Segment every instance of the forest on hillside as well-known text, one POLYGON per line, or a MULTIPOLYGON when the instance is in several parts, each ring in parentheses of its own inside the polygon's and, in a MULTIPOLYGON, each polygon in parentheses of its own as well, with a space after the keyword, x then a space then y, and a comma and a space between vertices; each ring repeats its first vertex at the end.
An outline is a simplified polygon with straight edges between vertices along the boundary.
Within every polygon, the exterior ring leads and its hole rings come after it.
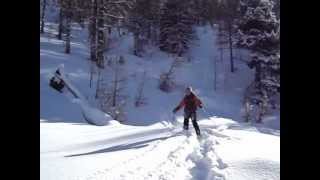
MULTIPOLYGON (((90 54, 88 59, 91 72, 90 87, 95 76, 97 80, 96 91, 96 98, 100 103, 100 108, 104 111, 109 113, 116 119, 121 119, 122 103, 123 96, 121 85, 126 79, 120 76, 121 66, 125 61, 123 57, 111 58, 107 54, 112 48, 111 34, 116 34, 120 37, 129 33, 133 34, 134 46, 131 53, 138 57, 144 57, 149 46, 154 46, 163 52, 170 54, 174 59, 169 69, 159 77, 159 89, 165 92, 171 92, 175 87, 175 81, 172 75, 176 68, 187 59, 191 44, 198 38, 195 32, 195 27, 208 25, 213 29, 218 29, 217 44, 213 45, 219 47, 219 59, 230 62, 229 72, 234 73, 238 72, 234 61, 243 61, 250 69, 254 70, 253 80, 243 94, 243 106, 245 110, 245 120, 253 119, 260 123, 264 116, 272 109, 280 109, 280 0, 192 0, 188 1, 180 0, 71 0, 40 0, 40 33, 44 35, 46 23, 54 21, 58 24, 57 29, 56 39, 64 41, 64 52, 72 55, 73 27, 80 27, 87 30, 88 34, 87 44, 90 54), (114 72, 112 85, 105 86, 102 73, 109 66, 114 72), (242 49, 249 52, 249 56, 240 56, 235 52, 242 49)), ((137 106, 143 104, 143 80, 139 83, 140 89, 135 101, 137 106)), ((213 69, 212 74, 217 72, 213 69)))

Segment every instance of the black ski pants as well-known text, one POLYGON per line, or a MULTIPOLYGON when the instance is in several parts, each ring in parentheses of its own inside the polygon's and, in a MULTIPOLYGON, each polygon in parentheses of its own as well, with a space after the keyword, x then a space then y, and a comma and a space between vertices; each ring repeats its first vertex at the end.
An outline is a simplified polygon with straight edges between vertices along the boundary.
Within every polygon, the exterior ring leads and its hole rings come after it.
POLYGON ((184 114, 184 124, 183 128, 184 130, 188 130, 189 126, 189 119, 191 118, 193 126, 195 129, 196 133, 199 137, 200 133, 200 131, 197 121, 196 112, 185 111, 184 114))

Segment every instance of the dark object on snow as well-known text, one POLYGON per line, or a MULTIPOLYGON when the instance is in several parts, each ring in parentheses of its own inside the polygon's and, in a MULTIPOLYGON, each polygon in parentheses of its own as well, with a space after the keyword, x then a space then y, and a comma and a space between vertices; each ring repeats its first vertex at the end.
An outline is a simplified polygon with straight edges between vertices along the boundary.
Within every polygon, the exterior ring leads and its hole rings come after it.
POLYGON ((196 112, 197 108, 198 107, 202 108, 202 103, 198 97, 192 92, 192 88, 190 87, 189 86, 186 90, 186 94, 183 99, 180 103, 173 111, 173 113, 175 113, 180 109, 183 107, 184 107, 184 124, 183 128, 186 130, 188 130, 189 118, 191 118, 192 122, 198 136, 200 136, 200 130, 196 120, 197 120, 196 116, 196 112))
POLYGON ((57 75, 61 75, 58 69, 55 73, 56 73, 56 75, 50 79, 50 86, 55 89, 61 93, 62 93, 62 89, 63 89, 65 85, 64 81, 57 76, 57 75))

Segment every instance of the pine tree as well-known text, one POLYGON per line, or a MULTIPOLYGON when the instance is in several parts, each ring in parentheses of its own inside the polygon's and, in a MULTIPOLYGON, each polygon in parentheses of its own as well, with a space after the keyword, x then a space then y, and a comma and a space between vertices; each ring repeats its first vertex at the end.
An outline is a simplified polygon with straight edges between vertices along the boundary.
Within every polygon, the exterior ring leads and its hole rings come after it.
POLYGON ((188 50, 190 42, 194 37, 194 29, 193 31, 194 17, 192 12, 191 12, 187 2, 180 0, 169 0, 164 6, 161 12, 160 25, 160 50, 179 55, 180 56, 188 50))
POLYGON ((126 23, 127 28, 133 33, 134 37, 134 54, 138 56, 142 56, 143 52, 143 46, 149 44, 149 42, 151 42, 155 43, 156 40, 158 35, 157 30, 159 26, 159 13, 160 5, 159 0, 152 1, 148 0, 137 0, 129 14, 129 17, 126 23))
POLYGON ((238 43, 241 47, 245 47, 251 51, 251 59, 248 64, 249 67, 255 69, 255 77, 253 86, 254 90, 249 99, 250 103, 253 103, 257 105, 259 110, 259 114, 257 118, 258 122, 261 122, 262 116, 266 113, 267 109, 270 104, 270 98, 278 93, 280 88, 280 23, 277 19, 273 10, 273 2, 269 0, 242 0, 240 3, 240 9, 243 14, 243 18, 239 22, 239 32, 240 38, 238 43))
POLYGON ((60 28, 65 31, 65 35, 64 39, 65 43, 65 53, 69 54, 71 50, 71 28, 72 28, 71 24, 72 20, 75 10, 74 11, 75 5, 75 0, 59 0, 58 2, 60 6, 60 10, 62 14, 61 23, 62 23, 60 28))
POLYGON ((147 38, 148 24, 149 26, 148 21, 145 17, 134 12, 133 12, 129 18, 127 25, 128 29, 133 33, 134 41, 134 55, 141 57, 143 52, 143 48, 144 40, 147 38))
POLYGON ((131 0, 121 0, 123 1, 115 0, 93 0, 90 5, 90 16, 89 27, 90 49, 90 59, 95 62, 96 62, 98 67, 104 68, 104 52, 106 45, 107 34, 105 33, 109 28, 114 26, 114 22, 120 19, 124 19, 127 14, 128 9, 132 8, 132 4, 131 0))
POLYGON ((274 5, 274 11, 276 15, 277 19, 280 19, 280 0, 274 0, 275 4, 274 5))
POLYGON ((175 70, 184 62, 184 59, 182 57, 178 57, 176 56, 171 63, 170 67, 168 71, 169 72, 164 72, 160 74, 159 89, 165 92, 169 92, 173 90, 175 86, 174 77, 175 70))
POLYGON ((193 7, 192 8, 194 12, 193 13, 195 17, 195 19, 198 25, 204 25, 208 22, 211 26, 212 25, 218 21, 219 20, 220 20, 221 9, 220 4, 221 4, 221 0, 193 0, 193 7))
POLYGON ((40 2, 41 6, 42 4, 41 11, 41 15, 40 19, 41 17, 41 22, 40 33, 44 33, 45 18, 45 13, 47 5, 47 0, 43 0, 41 1, 40 2))
POLYGON ((204 8, 203 4, 206 3, 206 0, 192 0, 191 3, 192 5, 192 9, 195 16, 195 23, 198 25, 204 24, 204 14, 208 12, 205 11, 208 9, 204 9, 204 8))
POLYGON ((149 1, 151 2, 149 10, 150 13, 148 15, 150 23, 151 27, 150 25, 148 36, 148 37, 154 45, 158 45, 159 43, 159 38, 160 30, 159 32, 160 22, 160 10, 162 6, 162 1, 160 0, 152 0, 154 1, 149 1))
POLYGON ((238 11, 238 7, 239 1, 237 0, 222 0, 219 4, 219 14, 217 18, 219 21, 219 26, 221 30, 222 38, 224 38, 226 43, 229 50, 230 66, 230 71, 233 72, 235 71, 234 62, 234 47, 236 31, 236 20, 239 16, 238 11))
POLYGON ((76 20, 73 19, 76 17, 77 11, 77 0, 59 0, 58 2, 60 6, 60 13, 59 22, 60 20, 59 26, 59 30, 58 39, 59 37, 60 39, 64 32, 65 34, 64 40, 65 42, 65 53, 69 54, 71 51, 71 36, 72 26, 72 22, 76 20))
MULTIPOLYGON (((111 68, 111 75, 110 77, 104 76, 100 76, 100 79, 99 86, 97 89, 97 97, 99 101, 101 110, 109 114, 116 120, 120 121, 124 121, 125 119, 125 113, 123 108, 126 102, 126 97, 123 92, 123 91, 125 87, 126 77, 124 69, 122 67, 124 61, 125 61, 122 56, 112 56, 107 58, 108 60, 109 65, 111 68)), ((99 72, 103 70, 99 68, 99 72)))
POLYGON ((143 48, 144 42, 146 38, 147 24, 147 20, 141 17, 135 16, 134 16, 130 18, 131 27, 129 29, 133 32, 134 40, 134 55, 141 57, 142 57, 143 52, 143 48))

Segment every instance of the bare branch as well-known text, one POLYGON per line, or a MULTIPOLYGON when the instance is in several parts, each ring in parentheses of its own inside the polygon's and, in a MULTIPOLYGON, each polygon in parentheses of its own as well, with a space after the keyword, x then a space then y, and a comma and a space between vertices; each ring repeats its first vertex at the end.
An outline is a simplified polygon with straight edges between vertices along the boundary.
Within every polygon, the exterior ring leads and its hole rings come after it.
POLYGON ((112 14, 106 13, 104 13, 104 15, 110 17, 118 19, 124 19, 124 17, 122 16, 117 16, 112 14))

